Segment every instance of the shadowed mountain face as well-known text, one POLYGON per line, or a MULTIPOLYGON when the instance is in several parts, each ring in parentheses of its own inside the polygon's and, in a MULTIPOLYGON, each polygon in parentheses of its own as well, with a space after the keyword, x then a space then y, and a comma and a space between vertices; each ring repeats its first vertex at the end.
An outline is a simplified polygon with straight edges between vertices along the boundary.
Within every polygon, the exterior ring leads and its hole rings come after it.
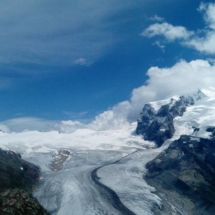
POLYGON ((148 171, 145 177, 148 183, 156 188, 158 194, 162 199, 165 206, 162 211, 155 207, 155 214, 169 214, 170 208, 174 204, 176 214, 188 214, 205 215, 214 214, 215 208, 215 183, 214 185, 215 177, 215 143, 214 139, 207 139, 184 135, 178 140, 172 142, 168 148, 157 157, 146 165, 148 171))
POLYGON ((143 109, 138 120, 138 124, 137 126, 136 133, 141 135, 145 138, 143 139, 150 141, 154 141, 157 145, 159 147, 163 144, 165 140, 172 138, 173 134, 174 134, 175 130, 173 123, 173 119, 177 116, 182 116, 183 114, 186 110, 186 106, 191 105, 194 103, 193 99, 192 98, 188 100, 183 97, 179 97, 181 98, 177 102, 172 99, 170 103, 162 106, 160 108, 157 112, 154 109, 150 104, 146 104, 143 109))
POLYGON ((23 160, 20 155, 13 152, 9 150, 8 151, 4 151, 0 149, 0 214, 5 215, 15 214, 22 215, 30 214, 35 215, 48 215, 47 211, 43 208, 35 198, 30 195, 39 180, 40 174, 40 169, 36 166, 28 162, 23 160))
POLYGON ((171 99, 169 103, 161 106, 159 110, 155 112, 155 110, 151 104, 145 104, 141 113, 138 120, 138 124, 136 130, 136 134, 138 135, 142 135, 144 139, 150 141, 154 141, 157 145, 159 147, 168 139, 172 138, 173 134, 174 134, 175 130, 173 122, 173 119, 178 116, 183 116, 184 112, 186 111, 186 107, 194 104, 195 101, 207 97, 199 90, 197 93, 191 96, 182 96, 177 100, 171 99))
POLYGON ((164 147, 160 148, 162 152, 155 158, 146 164, 147 171, 144 177, 147 183, 156 189, 155 193, 162 199, 162 207, 155 206, 152 210, 156 215, 184 215, 214 215, 215 207, 215 148, 214 103, 215 99, 214 94, 209 93, 209 97, 205 96, 200 90, 195 96, 181 97, 176 100, 171 99, 169 103, 165 100, 145 105, 139 117, 136 133, 142 135, 145 140, 154 141, 159 147, 167 140, 173 137, 174 142, 167 141, 164 147), (174 131, 177 127, 177 132, 174 131))

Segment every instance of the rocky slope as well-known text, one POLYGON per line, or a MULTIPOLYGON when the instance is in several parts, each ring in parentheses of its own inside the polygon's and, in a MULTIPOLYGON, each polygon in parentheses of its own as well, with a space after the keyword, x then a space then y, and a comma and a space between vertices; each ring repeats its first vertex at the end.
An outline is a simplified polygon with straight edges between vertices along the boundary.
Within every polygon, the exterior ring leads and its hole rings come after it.
POLYGON ((8 151, 4 151, 0 149, 0 215, 10 215, 14 214, 21 215, 31 214, 34 215, 48 215, 48 213, 31 194, 35 187, 39 179, 40 175, 40 169, 36 166, 28 162, 23 160, 20 155, 13 152, 9 150, 8 151))
POLYGON ((155 206, 153 209, 154 214, 159 215, 171 215, 173 214, 180 215, 184 214, 189 215, 210 215, 214 214, 215 208, 215 128, 215 116, 214 112, 215 98, 215 94, 213 89, 204 90, 205 94, 199 90, 194 96, 183 96, 175 99, 154 102, 145 105, 139 117, 136 133, 142 135, 145 140, 154 141, 159 148, 167 140, 172 138, 172 142, 168 140, 162 150, 163 152, 154 159, 146 164, 147 173, 143 176, 147 183, 156 189, 156 193, 162 200, 162 207, 155 206))
POLYGON ((195 101, 203 98, 207 96, 199 90, 197 93, 191 96, 182 96, 176 99, 170 99, 170 101, 163 105, 156 111, 152 104, 149 103, 144 106, 142 111, 138 119, 138 122, 136 130, 136 134, 138 135, 142 135, 144 139, 150 141, 154 141, 157 145, 159 147, 168 139, 172 138, 173 135, 175 131, 173 120, 175 117, 179 116, 183 116, 184 112, 186 111, 186 107, 193 105, 195 101))
MULTIPOLYGON (((158 194, 162 199, 165 206, 161 211, 158 207, 154 209, 155 214, 172 214, 174 208, 175 214, 208 215, 214 214, 215 208, 215 183, 214 185, 215 177, 215 143, 214 139, 207 139, 184 135, 177 140, 172 142, 169 147, 157 157, 146 165, 148 171, 145 177, 146 181, 151 185, 156 188, 158 194)), ((215 129, 207 129, 210 131, 215 129)))

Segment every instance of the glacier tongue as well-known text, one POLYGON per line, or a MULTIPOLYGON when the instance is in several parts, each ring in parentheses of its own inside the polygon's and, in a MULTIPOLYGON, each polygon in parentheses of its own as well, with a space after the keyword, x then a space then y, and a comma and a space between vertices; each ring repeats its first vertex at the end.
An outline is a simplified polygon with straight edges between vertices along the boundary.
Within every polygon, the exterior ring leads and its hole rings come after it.
POLYGON ((99 165, 105 162, 111 162, 111 161, 119 158, 122 154, 121 152, 109 151, 102 151, 90 150, 92 151, 84 150, 71 150, 71 157, 66 164, 63 170, 57 172, 53 172, 49 171, 44 174, 44 178, 40 187, 36 192, 35 195, 40 202, 53 214, 62 215, 69 214, 73 215, 82 214, 91 215, 98 214, 113 214, 120 215, 121 213, 111 206, 109 202, 104 198, 105 194, 103 193, 96 187, 91 178, 91 171, 99 165))
POLYGON ((145 164, 157 156, 161 152, 161 148, 158 149, 138 150, 130 155, 120 160, 119 162, 105 166, 98 171, 98 176, 100 177, 100 181, 113 190, 117 193, 121 200, 124 205, 125 205, 137 215, 152 215, 151 207, 155 206, 161 207, 160 202, 160 198, 152 193, 156 190, 148 185, 147 185, 142 176, 146 173, 145 164))
MULTIPOLYGON (((60 133, 55 131, 49 132, 28 131, 20 133, 0 133, 1 147, 19 152, 23 158, 32 162, 40 166, 43 173, 40 186, 34 194, 43 206, 49 210, 54 215, 64 215, 68 214, 81 215, 101 215, 105 214, 110 215, 120 215, 125 213, 116 209, 110 197, 110 192, 106 189, 97 186, 92 179, 91 172, 97 168, 114 162, 137 150, 141 150, 135 155, 121 161, 132 162, 128 165, 115 164, 109 178, 106 178, 106 182, 115 180, 119 169, 118 165, 122 168, 122 172, 126 179, 121 181, 121 186, 115 190, 115 187, 107 184, 120 198, 122 203, 128 210, 133 211, 135 206, 138 210, 136 214, 140 214, 140 210, 144 208, 145 214, 151 214, 151 208, 153 204, 159 204, 159 198, 152 194, 153 188, 146 185, 142 179, 142 175, 144 171, 144 163, 141 159, 141 154, 146 153, 144 156, 150 161, 151 155, 147 153, 147 148, 153 148, 154 144, 144 140, 140 136, 132 135, 137 124, 131 124, 130 128, 104 131, 96 131, 89 129, 79 129, 70 133, 60 133), (126 199, 121 196, 121 189, 124 183, 126 190, 129 198, 126 199), (55 162, 59 161, 64 162, 61 168, 53 168, 55 162), (61 159, 60 154, 63 152, 64 159, 61 159), (143 186, 139 191, 137 188, 143 186), (141 200, 145 201, 144 206, 141 200), (137 161, 133 163, 132 159, 137 161)), ((102 172, 102 167, 98 173, 102 184, 105 176, 102 172)))

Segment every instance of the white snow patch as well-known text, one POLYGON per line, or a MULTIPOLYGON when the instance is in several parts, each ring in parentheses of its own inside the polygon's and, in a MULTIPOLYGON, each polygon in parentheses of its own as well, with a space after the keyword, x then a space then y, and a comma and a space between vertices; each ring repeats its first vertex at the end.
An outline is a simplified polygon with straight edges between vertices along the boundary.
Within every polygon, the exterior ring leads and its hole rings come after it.
MULTIPOLYGON (((95 188, 92 186, 89 173, 94 169, 106 163, 111 163, 136 150, 141 150, 122 160, 119 165, 116 164, 100 169, 98 173, 101 181, 114 190, 120 197, 123 203, 137 214, 142 214, 142 210, 146 214, 151 214, 151 207, 153 203, 160 204, 160 199, 153 192, 156 190, 146 184, 142 177, 146 172, 144 164, 154 158, 161 152, 167 148, 170 143, 185 134, 192 135, 193 131, 193 127, 198 127, 199 131, 195 133, 194 139, 199 140, 195 137, 209 137, 211 133, 205 131, 208 126, 215 126, 215 87, 201 91, 209 97, 196 101, 193 106, 189 106, 183 116, 174 118, 175 133, 172 139, 166 141, 160 149, 146 149, 153 147, 154 143, 143 140, 141 136, 135 135, 136 123, 130 123, 123 121, 122 117, 118 120, 112 122, 113 115, 108 112, 96 119, 97 121, 87 126, 77 123, 68 121, 56 126, 59 131, 38 132, 40 131, 25 131, 21 133, 6 133, 0 132, 0 147, 8 150, 8 154, 13 150, 21 154, 23 158, 40 166, 44 174, 44 183, 36 195, 43 205, 53 211, 58 211, 55 215, 62 215, 70 213, 72 209, 74 211, 70 214, 85 214, 90 215, 97 214, 99 210, 97 207, 109 209, 109 205, 102 201, 98 201, 95 197, 102 198, 95 188), (52 172, 48 167, 53 158, 53 154, 56 154, 59 149, 67 149, 71 151, 71 155, 66 164, 64 169, 58 172, 52 172), (108 124, 102 123, 108 115, 108 124), (50 191, 45 193, 43 188, 50 191)), ((170 99, 149 103, 154 107, 156 111, 163 105, 169 103, 170 99)), ((172 101, 172 105, 180 97, 176 96, 172 101)), ((114 208, 110 210, 112 214, 117 214, 114 208)))
POLYGON ((191 135, 192 135, 193 131, 193 127, 198 127, 199 131, 195 133, 195 136, 205 138, 209 138, 210 134, 210 132, 206 132, 206 128, 209 126, 215 126, 215 88, 209 88, 207 89, 201 89, 201 90, 207 97, 203 99, 197 101, 196 100, 194 105, 187 107, 186 111, 182 117, 177 117, 174 119, 174 123, 176 130, 175 137, 176 135, 179 137, 184 134, 191 135))
POLYGON ((200 139, 199 137, 198 137, 191 137, 190 140, 198 141, 199 143, 200 139))
POLYGON ((181 96, 173 96, 173 97, 162 100, 151 102, 148 103, 154 108, 156 112, 161 108, 161 106, 168 104, 171 102, 172 105, 181 98, 179 97, 181 96))

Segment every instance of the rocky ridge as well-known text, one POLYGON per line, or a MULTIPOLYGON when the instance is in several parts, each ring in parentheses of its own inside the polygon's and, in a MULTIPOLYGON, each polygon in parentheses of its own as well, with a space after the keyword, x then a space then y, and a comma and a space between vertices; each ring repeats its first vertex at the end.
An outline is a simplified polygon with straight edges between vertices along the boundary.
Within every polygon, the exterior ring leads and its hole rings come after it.
POLYGON ((172 214, 173 208, 176 214, 205 215, 210 215, 214 214, 215 208, 215 187, 214 183, 215 179, 215 139, 207 139, 184 135, 177 140, 172 142, 169 147, 157 157, 146 165, 148 171, 144 178, 151 185, 156 188, 158 194, 162 199, 164 207, 160 210, 159 208, 154 208, 155 214, 172 214))
POLYGON ((165 104, 160 107, 158 111, 156 111, 154 107, 149 103, 144 106, 141 113, 140 114, 137 122, 138 122, 136 130, 136 134, 138 135, 142 135, 144 139, 150 141, 154 141, 159 148, 167 139, 173 138, 172 137, 175 131, 173 120, 175 117, 179 116, 183 116, 184 112, 186 111, 186 107, 194 104, 195 101, 206 97, 206 95, 199 90, 198 91, 198 92, 192 95, 178 97, 180 98, 176 100, 172 98, 169 103, 165 104))
POLYGON ((20 155, 13 152, 9 150, 5 151, 0 148, 0 215, 24 215, 28 214, 37 215, 48 215, 48 213, 31 194, 35 188, 39 180, 40 176, 40 171, 39 167, 38 167, 33 164, 22 159, 20 155))
POLYGON ((214 116, 212 112, 214 101, 214 97, 207 98, 200 90, 193 96, 182 96, 175 100, 172 99, 164 104, 156 111, 152 104, 146 104, 143 109, 138 120, 138 125, 135 133, 142 135, 145 140, 154 141, 159 148, 167 139, 172 138, 175 131, 174 122, 179 123, 188 120, 185 124, 176 124, 185 127, 178 133, 183 134, 181 131, 186 131, 185 125, 192 126, 193 134, 190 129, 186 135, 181 135, 180 138, 174 141, 160 154, 154 159, 146 164, 147 173, 143 176, 147 183, 156 189, 156 193, 162 200, 162 207, 155 206, 152 211, 157 215, 180 215, 184 214, 189 215, 210 215, 214 214, 215 208, 215 187, 214 183, 215 179, 215 126, 205 126, 210 124, 214 125, 214 116), (186 114, 184 114, 188 106, 192 106, 186 114), (197 102, 195 101, 205 98, 207 99, 197 102), (175 122, 173 119, 179 116, 175 122))

